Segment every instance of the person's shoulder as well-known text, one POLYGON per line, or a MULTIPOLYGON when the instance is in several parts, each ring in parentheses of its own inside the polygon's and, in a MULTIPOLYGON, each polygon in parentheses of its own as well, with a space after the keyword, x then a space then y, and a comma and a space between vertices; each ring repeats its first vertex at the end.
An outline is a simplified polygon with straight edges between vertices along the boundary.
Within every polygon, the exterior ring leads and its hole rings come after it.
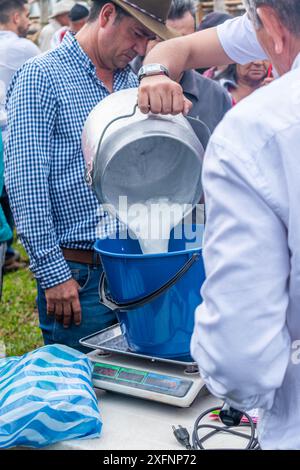
POLYGON ((48 23, 48 24, 44 26, 41 30, 41 33, 39 34, 43 35, 49 33, 51 33, 54 29, 52 24, 50 23, 48 23))
POLYGON ((203 86, 209 87, 213 89, 219 89, 218 83, 213 80, 213 79, 206 77, 202 75, 198 72, 196 70, 192 70, 193 76, 197 83, 201 84, 203 86))
POLYGON ((50 73, 47 73, 48 70, 51 71, 51 63, 48 63, 49 59, 45 58, 46 53, 34 57, 26 61, 17 71, 14 75, 10 84, 7 94, 7 103, 16 89, 18 94, 20 90, 24 90, 28 95, 32 94, 39 92, 40 88, 50 87, 50 73))
POLYGON ((198 99, 201 100, 205 97, 210 106, 217 112, 217 110, 221 111, 221 117, 223 117, 224 113, 229 111, 232 107, 232 101, 228 91, 217 82, 207 77, 203 77, 199 72, 193 71, 193 75, 198 92, 198 99))
POLYGON ((196 71, 191 71, 193 75, 193 79, 197 87, 201 94, 202 94, 203 91, 210 92, 216 95, 217 98, 224 97, 228 98, 228 93, 224 89, 219 83, 215 81, 210 78, 205 77, 196 71))
POLYGON ((19 38, 19 39, 16 44, 16 48, 17 47, 22 50, 24 54, 28 55, 28 58, 33 57, 41 53, 40 49, 30 40, 25 38, 19 38))
POLYGON ((26 62, 25 70, 28 72, 36 70, 40 70, 45 75, 51 75, 59 68, 61 71, 61 61, 63 53, 61 51, 59 47, 55 48, 55 49, 41 53, 40 53, 26 62))

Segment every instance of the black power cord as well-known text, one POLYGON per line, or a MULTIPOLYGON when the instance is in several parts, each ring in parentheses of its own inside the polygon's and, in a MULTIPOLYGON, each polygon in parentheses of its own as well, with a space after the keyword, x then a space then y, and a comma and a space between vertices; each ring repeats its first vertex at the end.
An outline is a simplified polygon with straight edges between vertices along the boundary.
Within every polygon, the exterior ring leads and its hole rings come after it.
MULTIPOLYGON (((233 416, 233 425, 226 425, 201 424, 201 421, 208 415, 219 410, 221 413, 224 407, 219 407, 217 408, 210 408, 200 415, 195 422, 192 437, 192 444, 190 440, 190 435, 187 429, 180 426, 176 427, 172 425, 173 432, 178 442, 189 450, 206 450, 206 448, 202 445, 208 440, 217 434, 220 433, 236 436, 248 441, 247 445, 243 450, 258 450, 260 449, 256 434, 256 425, 251 417, 246 413, 241 413, 231 409, 233 416), (244 415, 247 419, 249 423, 238 423, 238 416, 234 413, 240 413, 240 418, 244 415), (244 432, 240 432, 236 430, 237 427, 242 428, 250 428, 251 432, 250 435, 244 432), (205 429, 210 430, 207 434, 200 438, 199 435, 199 431, 205 429)), ((230 414, 225 407, 226 413, 224 421, 227 423, 231 423, 230 414)), ((240 449, 226 449, 229 450, 242 450, 240 449)), ((223 449, 214 449, 212 450, 225 450, 223 449)))

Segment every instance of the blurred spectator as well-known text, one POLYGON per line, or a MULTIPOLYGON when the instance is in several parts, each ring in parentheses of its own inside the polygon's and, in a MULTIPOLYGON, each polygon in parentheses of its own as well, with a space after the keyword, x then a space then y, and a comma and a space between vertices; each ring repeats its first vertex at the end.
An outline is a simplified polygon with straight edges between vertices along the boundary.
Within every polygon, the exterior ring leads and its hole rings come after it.
MULTIPOLYGON (((2 291, 3 269, 5 260, 6 242, 12 237, 12 233, 10 228, 7 222, 1 206, 0 207, 0 299, 1 301, 2 291)), ((3 188, 3 175, 4 171, 3 158, 3 151, 2 134, 0 129, 0 193, 3 188)))
POLYGON ((195 22, 196 8, 196 2, 193 0, 173 0, 168 16, 168 23, 169 27, 173 28, 182 36, 194 33, 196 24, 195 22))
POLYGON ((218 75, 215 79, 217 81, 228 91, 232 98, 233 106, 244 98, 248 96, 263 85, 268 74, 269 64, 267 61, 255 61, 244 65, 234 64, 229 65, 225 70, 218 75))
POLYGON ((89 14, 89 8, 85 5, 78 3, 71 9, 71 10, 69 14, 70 24, 70 31, 76 34, 87 22, 89 14))
MULTIPOLYGON (((30 25, 29 14, 29 10, 26 0, 0 0, 0 72, 1 88, 5 87, 5 92, 2 97, 5 99, 6 91, 13 75, 24 63, 28 59, 39 54, 40 50, 30 41, 25 38, 30 25)), ((0 107, 5 104, 1 101, 0 107)))
POLYGON ((69 31, 75 35, 87 22, 89 15, 89 8, 85 5, 78 3, 76 3, 70 11, 68 15, 69 17, 70 23, 69 27, 65 26, 59 29, 54 35, 51 42, 51 48, 57 47, 62 41, 67 31, 69 31))
POLYGON ((27 39, 28 39, 38 46, 39 44, 39 37, 41 29, 40 22, 40 20, 36 18, 32 18, 31 21, 30 27, 27 34, 27 39))
POLYGON ((53 5, 53 10, 52 14, 49 18, 49 24, 44 27, 41 32, 39 38, 39 45, 42 52, 48 51, 51 47, 51 42, 54 35, 61 27, 68 27, 70 23, 68 14, 74 5, 74 2, 70 0, 62 0, 53 5))
POLYGON ((234 17, 231 15, 226 13, 215 12, 211 13, 210 13, 205 16, 204 16, 197 29, 199 31, 207 29, 218 26, 218 25, 222 24, 229 19, 231 19, 234 17))
MULTIPOLYGON (((12 232, 10 227, 8 223, 7 222, 5 215, 0 205, 0 244, 4 244, 5 243, 10 239, 12 238, 12 232)), ((3 188, 4 178, 4 173, 3 154, 3 149, 2 134, 0 130, 0 190, 1 192, 3 188)))
MULTIPOLYGON (((27 39, 26 35, 30 25, 29 16, 29 9, 26 0, 0 0, 0 130, 4 143, 6 138, 7 116, 6 118, 5 104, 7 89, 14 73, 30 58, 38 55, 40 51, 37 46, 27 39)), ((18 269, 21 266, 19 262, 20 256, 12 247, 12 237, 8 240, 8 244, 5 261, 5 271, 18 269)), ((10 233, 12 233, 14 226, 13 218, 10 209, 6 192, 1 184, 0 196, 1 214, 4 211, 7 220, 10 226, 10 233)))

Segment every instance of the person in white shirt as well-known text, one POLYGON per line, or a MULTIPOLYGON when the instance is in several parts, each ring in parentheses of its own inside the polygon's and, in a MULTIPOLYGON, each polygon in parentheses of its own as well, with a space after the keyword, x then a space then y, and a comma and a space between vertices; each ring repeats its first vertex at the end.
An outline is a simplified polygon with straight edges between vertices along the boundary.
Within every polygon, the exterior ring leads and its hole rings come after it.
POLYGON ((61 0, 54 4, 52 13, 49 18, 49 22, 41 31, 39 37, 39 46, 42 52, 46 52, 52 48, 51 43, 56 32, 63 27, 69 27, 70 21, 68 14, 72 8, 75 4, 72 0, 61 0))
POLYGON ((39 48, 32 42, 25 38, 30 25, 29 14, 29 9, 25 0, 0 0, 0 80, 1 94, 4 98, 9 84, 14 73, 30 58, 35 56, 40 53, 39 48))
MULTIPOLYGON (((27 60, 39 54, 40 50, 35 44, 26 38, 26 35, 30 25, 29 14, 29 10, 26 0, 0 0, 0 130, 1 131, 4 145, 7 137, 7 114, 5 108, 6 96, 9 85, 14 74, 27 60)), ((5 268, 6 272, 18 269, 24 265, 18 261, 20 257, 17 251, 12 248, 12 239, 8 241, 5 262, 5 268)), ((0 194, 0 205, 4 209, 12 231, 14 225, 5 188, 0 194)))
MULTIPOLYGON (((203 254, 207 279, 202 288, 203 303, 196 311, 195 326, 191 347, 193 357, 197 360, 201 374, 211 392, 224 400, 231 406, 242 411, 258 408, 260 412, 259 421, 259 441, 262 449, 300 449, 300 422, 298 413, 300 406, 300 255, 299 191, 300 171, 299 146, 300 124, 300 19, 299 0, 245 0, 249 15, 258 39, 281 77, 268 86, 255 92, 227 114, 212 136, 204 161, 203 176, 207 215, 203 254)), ((252 36, 249 20, 245 16, 243 23, 248 25, 242 34, 244 38, 239 47, 227 41, 227 50, 236 53, 236 59, 252 60, 252 50, 257 57, 259 50, 252 36)), ((234 29, 240 20, 235 20, 234 29)))

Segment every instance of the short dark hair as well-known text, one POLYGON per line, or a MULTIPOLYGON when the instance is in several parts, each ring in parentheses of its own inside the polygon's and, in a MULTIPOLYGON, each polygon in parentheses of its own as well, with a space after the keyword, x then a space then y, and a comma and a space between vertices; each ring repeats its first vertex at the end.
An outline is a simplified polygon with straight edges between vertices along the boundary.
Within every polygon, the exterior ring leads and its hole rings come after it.
POLYGON ((117 14, 117 19, 119 19, 123 17, 124 16, 130 16, 130 14, 128 13, 118 5, 113 2, 114 1, 102 0, 93 0, 92 3, 89 16, 88 22, 93 22, 97 20, 102 9, 106 4, 113 3, 115 7, 117 14))
POLYGON ((18 10, 22 11, 27 3, 27 0, 0 0, 0 24, 6 24, 8 23, 10 18, 9 17, 10 13, 14 11, 14 10, 18 10))
POLYGON ((172 0, 171 6, 168 15, 168 19, 171 20, 177 20, 182 18, 187 14, 185 13, 189 13, 195 18, 197 6, 195 0, 172 0))

